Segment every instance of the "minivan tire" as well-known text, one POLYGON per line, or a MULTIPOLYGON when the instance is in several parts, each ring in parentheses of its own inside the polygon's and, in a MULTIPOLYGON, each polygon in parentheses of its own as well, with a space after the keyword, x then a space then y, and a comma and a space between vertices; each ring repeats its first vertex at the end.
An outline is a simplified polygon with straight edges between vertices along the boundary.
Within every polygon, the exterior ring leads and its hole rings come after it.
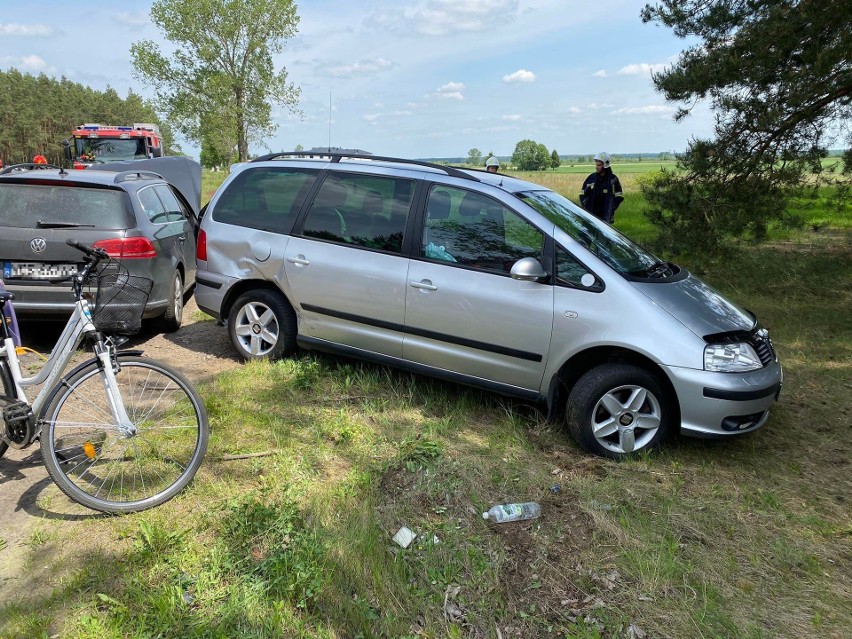
POLYGON ((168 300, 168 304, 164 313, 157 321, 157 328, 162 332, 169 333, 177 331, 182 324, 183 313, 184 309, 184 301, 183 278, 180 270, 176 270, 172 279, 172 284, 168 300))
POLYGON ((246 361, 262 359, 276 360, 292 354, 296 351, 297 324, 295 313, 289 303, 281 295, 269 290, 254 290, 243 294, 238 298, 232 307, 228 317, 228 332, 240 358, 246 361))
POLYGON ((631 364, 611 363, 598 366, 585 373, 572 388, 566 403, 566 419, 569 432, 582 448, 591 453, 615 459, 621 459, 637 453, 657 448, 671 433, 674 420, 674 412, 667 394, 657 377, 645 369, 631 364))

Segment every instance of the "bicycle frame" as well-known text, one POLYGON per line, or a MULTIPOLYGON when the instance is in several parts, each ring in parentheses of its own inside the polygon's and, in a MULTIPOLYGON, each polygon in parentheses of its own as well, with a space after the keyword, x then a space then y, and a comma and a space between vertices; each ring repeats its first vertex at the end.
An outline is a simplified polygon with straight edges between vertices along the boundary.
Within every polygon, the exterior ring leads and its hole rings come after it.
MULTIPOLYGON (((25 392, 26 388, 43 384, 31 405, 33 414, 38 416, 53 393, 54 388, 67 367, 75 351, 82 341, 85 335, 98 332, 92 321, 91 311, 87 299, 77 299, 73 312, 49 357, 37 374, 25 378, 21 372, 19 359, 11 336, 6 335, 0 350, 0 359, 5 358, 8 362, 17 399, 29 403, 25 392)), ((112 415, 119 429, 125 434, 135 434, 135 428, 128 417, 115 380, 115 373, 111 359, 111 348, 101 340, 96 341, 94 348, 95 356, 99 360, 105 388, 112 415)), ((38 424, 34 434, 39 434, 38 424)))

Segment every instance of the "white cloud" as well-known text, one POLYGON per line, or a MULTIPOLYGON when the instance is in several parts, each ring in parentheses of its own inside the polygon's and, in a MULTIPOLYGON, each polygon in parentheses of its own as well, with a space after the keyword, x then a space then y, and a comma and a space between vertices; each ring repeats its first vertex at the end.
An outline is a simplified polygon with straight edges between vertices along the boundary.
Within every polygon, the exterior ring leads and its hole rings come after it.
POLYGON ((463 100, 464 98, 462 91, 464 88, 464 83, 450 82, 439 87, 437 91, 430 95, 434 97, 442 98, 446 99, 463 100))
POLYGON ((7 36, 32 37, 50 36, 56 31, 50 26, 40 24, 28 24, 6 23, 4 24, 0 23, 0 35, 7 36))
POLYGON ((374 60, 362 60, 351 64, 337 65, 333 65, 318 69, 319 72, 336 77, 363 76, 376 74, 391 69, 395 64, 384 58, 378 58, 374 60))
POLYGON ((0 57, 0 67, 7 68, 15 68, 24 72, 52 72, 56 70, 52 67, 48 68, 47 62, 39 56, 34 54, 29 56, 18 57, 8 56, 0 57))
POLYGON ((363 116, 366 121, 370 122, 374 122, 381 118, 383 114, 379 113, 374 113, 376 114, 366 114, 363 116))
POLYGON ((574 107, 569 107, 566 111, 567 113, 572 114, 578 114, 582 112, 580 108, 574 107))
POLYGON ((525 69, 521 69, 509 75, 503 76, 502 81, 505 83, 510 83, 523 82, 527 83, 535 81, 536 77, 534 73, 525 69))
POLYGON ((132 26, 142 26, 150 23, 150 18, 148 13, 144 12, 122 12, 115 14, 115 19, 121 23, 132 26))
POLYGON ((432 37, 461 33, 470 33, 485 32, 513 21, 519 11, 519 0, 424 0, 407 9, 401 10, 395 6, 391 12, 373 14, 365 20, 365 24, 373 29, 388 30, 410 34, 414 32, 420 35, 432 37))
POLYGON ((518 114, 509 114, 507 115, 503 115, 502 118, 503 120, 514 121, 520 121, 522 118, 522 116, 518 114))
POLYGON ((632 64, 622 67, 617 73, 620 75, 641 75, 661 72, 667 67, 666 63, 649 64, 647 63, 639 63, 637 64, 632 64))
POLYGON ((615 114, 625 114, 629 115, 642 114, 669 114, 675 111, 673 107, 666 105, 646 105, 648 106, 636 107, 630 107, 618 109, 612 112, 615 114))
POLYGON ((598 77, 603 78, 608 77, 606 70, 602 69, 597 71, 593 74, 593 77, 598 77))

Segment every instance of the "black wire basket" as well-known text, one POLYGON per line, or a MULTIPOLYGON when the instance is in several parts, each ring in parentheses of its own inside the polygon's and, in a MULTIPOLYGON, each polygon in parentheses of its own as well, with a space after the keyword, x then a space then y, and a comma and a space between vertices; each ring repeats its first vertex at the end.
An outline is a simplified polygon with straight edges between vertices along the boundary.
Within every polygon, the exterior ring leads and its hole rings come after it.
POLYGON ((143 277, 130 275, 125 268, 112 264, 98 273, 93 312, 93 322, 98 330, 104 333, 128 335, 133 335, 140 331, 145 307, 153 286, 153 280, 143 277))

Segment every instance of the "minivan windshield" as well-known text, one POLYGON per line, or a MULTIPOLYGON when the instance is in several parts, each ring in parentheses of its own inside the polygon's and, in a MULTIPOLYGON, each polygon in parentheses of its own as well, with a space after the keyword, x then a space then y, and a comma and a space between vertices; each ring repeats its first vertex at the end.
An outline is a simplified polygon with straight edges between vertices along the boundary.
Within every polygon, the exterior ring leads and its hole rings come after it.
POLYGON ((563 196, 549 190, 536 190, 516 193, 517 197, 529 205, 619 273, 635 277, 659 277, 661 267, 669 267, 673 272, 677 267, 664 263, 604 222, 589 214, 563 196))

